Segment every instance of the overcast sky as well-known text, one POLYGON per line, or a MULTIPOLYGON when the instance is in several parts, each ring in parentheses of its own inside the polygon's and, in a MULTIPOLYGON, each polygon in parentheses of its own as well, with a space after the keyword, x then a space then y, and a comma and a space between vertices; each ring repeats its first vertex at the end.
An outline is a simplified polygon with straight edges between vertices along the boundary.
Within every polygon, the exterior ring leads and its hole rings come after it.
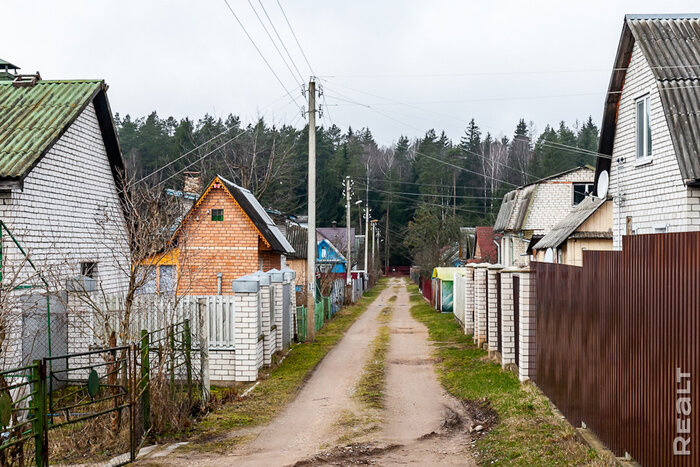
MULTIPOLYGON (((344 128, 369 126, 379 143, 390 144, 401 135, 420 136, 428 129, 444 130, 457 140, 471 117, 486 131, 510 136, 519 118, 534 122, 537 131, 563 120, 570 124, 591 115, 598 124, 625 13, 693 13, 699 9, 697 1, 443 1, 338 1, 280 0, 314 71, 325 91, 327 110, 321 123, 334 122, 344 128)), ((102 78, 110 85, 109 96, 113 111, 138 117, 156 110, 161 117, 198 118, 207 113, 223 117, 232 112, 247 122, 263 115, 269 122, 303 124, 299 109, 304 100, 300 93, 301 79, 289 73, 246 0, 227 0, 261 51, 298 103, 292 103, 222 0, 174 1, 120 0, 2 1, 2 35, 0 57, 21 67, 24 74, 39 70, 44 79, 102 78)), ((306 82, 311 74, 275 0, 261 0, 306 82)), ((258 0, 251 0, 263 20, 267 21, 258 0)))

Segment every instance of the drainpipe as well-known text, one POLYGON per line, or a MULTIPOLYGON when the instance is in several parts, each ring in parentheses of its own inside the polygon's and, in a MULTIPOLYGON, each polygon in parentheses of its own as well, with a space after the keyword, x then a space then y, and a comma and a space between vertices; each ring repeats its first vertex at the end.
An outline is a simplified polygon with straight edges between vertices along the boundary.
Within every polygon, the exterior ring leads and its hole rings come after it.
POLYGON ((222 293, 222 278, 223 274, 220 272, 218 273, 217 274, 217 295, 221 295, 222 293))
POLYGON ((500 243, 496 240, 494 238, 493 242, 496 246, 497 250, 497 264, 501 264, 501 250, 500 243))

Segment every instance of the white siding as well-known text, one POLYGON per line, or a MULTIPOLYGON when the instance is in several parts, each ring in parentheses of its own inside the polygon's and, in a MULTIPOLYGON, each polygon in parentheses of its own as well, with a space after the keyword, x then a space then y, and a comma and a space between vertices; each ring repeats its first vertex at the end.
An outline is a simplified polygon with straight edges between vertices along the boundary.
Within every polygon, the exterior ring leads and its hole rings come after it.
MULTIPOLYGON (((10 205, 3 205, 3 219, 38 267, 43 270, 50 268, 46 273, 47 279, 58 289, 65 289, 65 278, 79 274, 80 261, 97 262, 98 278, 106 293, 119 293, 126 285, 127 277, 125 273, 129 267, 128 245, 123 214, 93 105, 90 104, 24 180, 23 190, 13 190, 10 205)), ((17 267, 23 257, 6 237, 3 243, 9 268, 17 267)), ((8 202, 7 193, 1 201, 8 202)))
POLYGON ((626 218, 630 215, 633 229, 639 234, 653 233, 656 226, 668 226, 668 232, 691 231, 700 230, 700 190, 687 188, 682 181, 655 78, 639 46, 635 43, 620 100, 613 150, 610 179, 610 193, 616 198, 613 207, 613 248, 619 251, 622 247, 621 236, 626 234, 626 218), (635 100, 648 92, 650 99, 650 113, 652 144, 652 155, 650 164, 638 165, 636 159, 635 100), (618 158, 624 158, 624 162, 618 163, 618 158))

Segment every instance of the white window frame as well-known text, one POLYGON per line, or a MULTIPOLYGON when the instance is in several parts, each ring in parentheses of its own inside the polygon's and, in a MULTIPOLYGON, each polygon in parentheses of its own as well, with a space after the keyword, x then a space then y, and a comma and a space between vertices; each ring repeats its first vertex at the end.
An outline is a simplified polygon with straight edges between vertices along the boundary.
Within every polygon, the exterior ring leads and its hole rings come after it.
POLYGON ((634 99, 635 131, 635 157, 637 161, 644 161, 651 160, 653 147, 650 143, 651 137, 650 110, 650 94, 647 93, 634 99), (642 127, 642 133, 640 136, 639 126, 639 105, 643 103, 644 107, 642 127), (642 155, 639 154, 639 149, 640 137, 642 138, 642 155))

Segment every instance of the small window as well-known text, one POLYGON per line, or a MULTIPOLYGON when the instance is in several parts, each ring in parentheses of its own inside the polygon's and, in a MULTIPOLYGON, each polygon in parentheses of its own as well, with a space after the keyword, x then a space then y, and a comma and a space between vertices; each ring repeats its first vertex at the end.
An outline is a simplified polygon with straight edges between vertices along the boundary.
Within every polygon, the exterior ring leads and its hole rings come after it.
POLYGON ((212 209, 212 221, 223 221, 224 219, 224 210, 222 209, 212 209))
POLYGON ((585 199, 585 197, 589 195, 592 191, 593 184, 588 183, 573 183, 573 205, 575 206, 585 199))
POLYGON ((649 96, 640 97, 636 102, 636 157, 639 159, 650 157, 652 152, 650 121, 649 96))
POLYGON ((327 257, 327 249, 326 247, 322 247, 321 252, 321 258, 324 259, 327 257))
POLYGON ((170 265, 163 265, 158 268, 158 293, 169 294, 174 293, 175 289, 175 270, 174 266, 170 265))
POLYGON ((97 263, 95 262, 82 262, 81 265, 81 275, 87 277, 92 278, 96 278, 97 272, 97 263))

